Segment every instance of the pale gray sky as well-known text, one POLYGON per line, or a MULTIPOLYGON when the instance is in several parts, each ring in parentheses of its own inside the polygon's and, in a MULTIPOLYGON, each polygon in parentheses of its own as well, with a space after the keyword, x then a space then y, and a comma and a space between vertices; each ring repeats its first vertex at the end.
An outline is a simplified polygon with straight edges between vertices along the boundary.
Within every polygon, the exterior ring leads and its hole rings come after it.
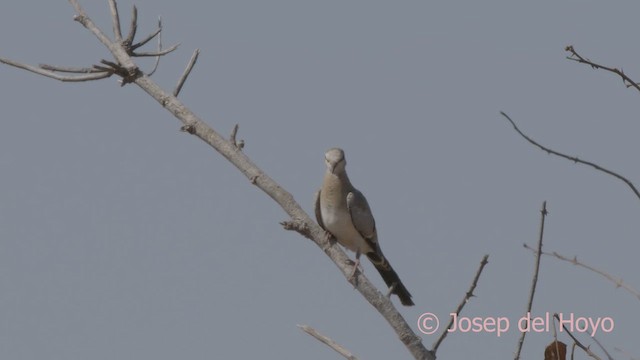
MULTIPOLYGON (((311 197, 322 181, 324 150, 335 145, 345 148, 351 180, 368 198, 377 221, 382 248, 413 295, 417 306, 399 309, 414 329, 420 313, 433 312, 444 322, 467 290, 483 254, 490 254, 489 263, 463 316, 508 316, 513 327, 525 308, 534 260, 521 244, 537 242, 541 202, 549 201, 544 249, 579 258, 640 288, 638 269, 640 202, 624 184, 611 177, 543 153, 521 140, 499 113, 505 110, 530 136, 558 150, 603 164, 637 182, 638 91, 625 88, 616 76, 566 60, 565 46, 571 44, 592 60, 623 68, 631 76, 640 80, 640 46, 637 41, 638 2, 552 1, 531 2, 245 1, 188 2, 138 0, 142 36, 153 30, 159 14, 164 19, 164 44, 182 43, 178 51, 163 59, 155 80, 171 90, 195 47, 202 55, 180 98, 215 129, 227 135, 238 122, 246 153, 311 212, 311 197)), ((385 321, 352 288, 318 248, 295 233, 282 230, 283 211, 219 155, 192 136, 179 132, 180 124, 136 86, 120 87, 115 78, 87 84, 64 84, 1 65, 0 96, 3 112, 0 148, 0 354, 3 359, 339 359, 338 355, 297 329, 296 324, 312 325, 364 359, 410 358, 385 321)), ((72 21, 73 9, 66 1, 5 1, 0 4, 0 56, 31 63, 86 66, 110 55, 87 30, 72 21)), ((615 330, 596 336, 611 352, 617 346, 638 357, 639 301, 596 274, 544 257, 533 310, 535 316, 553 312, 615 319, 615 330)), ((519 333, 513 328, 499 338, 487 333, 451 334, 439 350, 439 359, 512 358, 519 333)), ((522 358, 540 358, 553 333, 529 333, 522 358)), ((88 13, 105 31, 111 29, 107 1, 83 1, 88 13)), ((368 262, 364 271, 380 288, 384 284, 368 262)), ((130 2, 118 3, 128 22, 130 2)), ((428 348, 437 337, 423 335, 428 348)), ((585 333, 578 338, 592 345, 585 333)))

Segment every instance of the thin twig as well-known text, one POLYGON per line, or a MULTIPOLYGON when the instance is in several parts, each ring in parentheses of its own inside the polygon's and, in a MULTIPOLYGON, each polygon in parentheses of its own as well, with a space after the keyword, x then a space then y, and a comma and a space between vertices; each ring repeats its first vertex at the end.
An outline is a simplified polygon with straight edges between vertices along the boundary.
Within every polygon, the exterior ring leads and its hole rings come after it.
POLYGON ((323 335, 313 328, 309 326, 305 325, 298 325, 299 328, 305 332, 328 346, 341 355, 345 358, 351 360, 356 360, 359 359, 355 356, 348 350, 328 337, 323 335))
POLYGON ((133 4, 131 19, 129 30, 129 32, 126 38, 123 42, 126 46, 131 46, 134 40, 137 30, 137 18, 138 14, 137 11, 137 7, 133 4))
MULTIPOLYGON (((485 266, 488 262, 489 255, 487 253, 482 259, 479 267, 476 273, 471 285, 469 289, 466 293, 463 299, 458 306, 455 312, 456 316, 460 314, 464 306, 467 304, 471 297, 475 296, 473 292, 476 287, 481 274, 485 266)), ((432 347, 432 352, 436 353, 440 345, 446 337, 454 322, 454 317, 452 316, 448 325, 437 340, 432 347)))
POLYGON ((174 45, 169 48, 160 51, 150 52, 132 53, 131 55, 135 57, 149 57, 162 56, 174 51, 175 50, 179 47, 180 43, 174 45))
POLYGON ((116 42, 122 42, 122 36, 120 23, 120 19, 118 11, 117 4, 115 0, 109 0, 109 4, 112 17, 112 24, 113 30, 115 37, 116 42))
MULTIPOLYGON (((542 245, 543 241, 545 220, 548 213, 546 207, 546 201, 544 201, 542 205, 540 226, 538 244, 535 266, 532 281, 529 298, 525 314, 529 314, 531 311, 534 297, 537 284, 540 265, 540 257, 542 250, 542 245)), ((522 331, 519 339, 515 357, 516 360, 520 359, 520 355, 524 342, 527 331, 522 331)))
MULTIPOLYGON (((589 348, 585 346, 576 338, 574 336, 563 323, 562 326, 565 331, 566 331, 569 336, 573 339, 575 344, 582 349, 586 353, 593 358, 598 360, 602 360, 602 359, 592 352, 589 348)), ((556 312, 553 317, 559 321, 560 321, 559 316, 556 312)))
POLYGON ((105 71, 95 72, 91 74, 86 75, 74 76, 64 76, 48 70, 42 68, 13 61, 8 59, 0 58, 0 62, 15 67, 35 73, 40 75, 58 80, 64 82, 81 82, 102 79, 109 77, 113 74, 113 71, 105 71))
MULTIPOLYGON (((546 252, 542 252, 543 255, 551 256, 563 261, 565 261, 577 266, 585 268, 602 276, 613 283, 618 288, 622 288, 640 300, 640 292, 632 287, 623 282, 623 278, 617 278, 604 271, 601 270, 581 262, 577 258, 577 256, 570 258, 562 255, 554 251, 555 252, 550 253, 546 252)), ((523 244, 525 248, 534 251, 527 244, 523 244)))
POLYGON ((592 338, 600 348, 605 354, 609 360, 614 360, 614 359, 611 355, 597 339, 595 336, 592 336, 592 338))
POLYGON ((159 34, 160 34, 162 30, 163 29, 159 28, 158 29, 146 37, 146 38, 135 44, 131 45, 130 49, 133 51, 134 50, 142 46, 143 46, 154 38, 159 34))
POLYGON ((614 73, 621 77, 626 87, 633 87, 640 92, 640 85, 626 75, 623 70, 606 66, 593 62, 577 53, 572 45, 570 45, 565 48, 565 51, 572 53, 567 59, 581 63, 589 65, 594 69, 600 69, 614 73))
POLYGON ((636 196, 640 199, 640 192, 636 188, 631 181, 615 172, 604 168, 594 163, 587 161, 582 160, 576 157, 569 156, 546 147, 538 143, 529 137, 520 130, 512 119, 504 112, 500 112, 512 125, 518 134, 519 134, 526 140, 530 143, 537 147, 546 152, 566 159, 574 162, 575 163, 579 163, 590 166, 600 171, 608 174, 615 177, 624 182, 629 186, 636 196))
POLYGON ((229 140, 231 144, 239 150, 243 149, 245 144, 243 140, 236 140, 238 129, 239 131, 239 125, 235 124, 230 135, 230 136, 229 140))
MULTIPOLYGON (((160 30, 158 33, 157 51, 160 52, 162 49, 162 30, 162 18, 160 15, 158 18, 158 29, 160 30)), ((158 69, 161 56, 157 56, 153 67, 151 71, 148 74, 148 76, 152 76, 156 71, 158 69)))
POLYGON ((621 353, 625 356, 629 358, 629 360, 640 360, 640 358, 637 358, 623 349, 616 347, 614 347, 614 350, 621 353))
POLYGON ((67 67, 57 66, 45 64, 39 64, 39 67, 42 69, 56 72, 75 73, 85 74, 90 73, 97 73, 102 72, 105 70, 101 70, 91 67, 93 68, 87 68, 67 67))
POLYGON ((199 49, 196 49, 193 54, 186 68, 178 82, 173 92, 173 95, 177 97, 181 90, 187 78, 191 72, 198 58, 200 51, 199 49))

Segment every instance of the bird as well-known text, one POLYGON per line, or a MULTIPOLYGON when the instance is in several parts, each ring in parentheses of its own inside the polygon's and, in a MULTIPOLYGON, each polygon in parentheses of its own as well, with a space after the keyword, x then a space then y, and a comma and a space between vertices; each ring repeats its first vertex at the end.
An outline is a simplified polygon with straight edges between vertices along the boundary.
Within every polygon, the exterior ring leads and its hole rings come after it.
POLYGON ((365 254, 390 289, 390 293, 397 295, 402 305, 413 306, 412 296, 402 282, 382 252, 378 240, 375 221, 369 205, 364 195, 352 185, 346 171, 346 158, 343 150, 339 148, 331 148, 325 152, 326 170, 321 188, 315 194, 314 208, 317 221, 322 228, 329 233, 344 247, 356 253, 356 258, 352 275, 354 277, 358 267, 360 255, 365 254))

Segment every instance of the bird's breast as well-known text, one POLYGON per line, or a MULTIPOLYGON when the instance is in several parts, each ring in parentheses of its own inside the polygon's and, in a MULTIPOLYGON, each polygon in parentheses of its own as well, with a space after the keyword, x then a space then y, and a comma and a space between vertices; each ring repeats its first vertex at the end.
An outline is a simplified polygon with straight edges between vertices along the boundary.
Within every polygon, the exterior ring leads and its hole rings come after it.
MULTIPOLYGON (((359 249, 363 254, 372 251, 365 241, 353 225, 350 214, 344 210, 340 210, 341 207, 334 208, 327 206, 322 206, 321 209, 323 222, 326 229, 328 231, 334 236, 339 243, 348 249, 355 252, 359 249)), ((344 207, 346 210, 346 203, 344 207)))

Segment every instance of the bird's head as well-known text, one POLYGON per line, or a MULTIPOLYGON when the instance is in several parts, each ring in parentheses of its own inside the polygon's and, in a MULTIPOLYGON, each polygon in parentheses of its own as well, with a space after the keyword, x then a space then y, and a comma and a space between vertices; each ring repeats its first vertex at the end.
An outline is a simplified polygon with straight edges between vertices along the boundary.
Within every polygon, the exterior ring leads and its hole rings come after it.
POLYGON ((344 171, 346 165, 346 161, 343 149, 337 148, 332 148, 327 150, 325 154, 325 163, 328 169, 331 173, 336 174, 344 171))

